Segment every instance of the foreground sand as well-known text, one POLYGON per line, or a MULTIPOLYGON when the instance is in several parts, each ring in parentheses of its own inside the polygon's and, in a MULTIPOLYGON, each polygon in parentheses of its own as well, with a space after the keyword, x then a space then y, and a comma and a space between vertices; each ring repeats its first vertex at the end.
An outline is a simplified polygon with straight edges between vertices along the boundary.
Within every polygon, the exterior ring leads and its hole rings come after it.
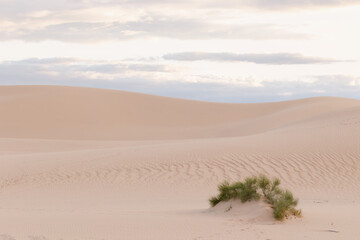
POLYGON ((21 239, 249 239, 356 239, 360 234, 359 222, 360 204, 360 101, 340 98, 317 98, 277 103, 257 104, 220 104, 189 101, 116 91, 80 88, 35 86, 18 86, 14 87, 0 87, 0 240, 21 239), (247 206, 236 211, 209 210, 207 199, 216 193, 216 185, 223 180, 236 180, 259 173, 280 177, 283 185, 293 191, 298 198, 305 217, 280 223, 273 221, 266 213, 257 211, 258 206, 247 206))

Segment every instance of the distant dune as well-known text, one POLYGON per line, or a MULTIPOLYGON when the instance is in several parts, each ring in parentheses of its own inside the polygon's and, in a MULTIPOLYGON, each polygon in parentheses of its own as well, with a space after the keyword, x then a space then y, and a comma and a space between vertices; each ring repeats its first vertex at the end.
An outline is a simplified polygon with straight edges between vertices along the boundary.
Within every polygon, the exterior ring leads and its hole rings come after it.
POLYGON ((39 239, 92 239, 285 239, 356 239, 360 234, 357 219, 360 213, 360 100, 324 97, 272 103, 240 104, 211 103, 154 96, 120 91, 86 88, 47 86, 1 86, 0 94, 0 240, 39 239), (225 180, 233 181, 259 173, 279 177, 283 186, 290 189, 300 200, 300 206, 305 217, 280 223, 274 221, 268 207, 254 203, 244 205, 235 203, 231 212, 228 204, 209 210, 208 198, 216 193, 218 184, 225 180))
POLYGON ((0 86, 0 109, 2 113, 0 129, 0 137, 17 138, 70 139, 113 140, 187 139, 192 138, 235 137, 260 133, 302 121, 314 119, 323 116, 340 114, 344 111, 360 106, 359 100, 323 97, 284 102, 252 104, 235 104, 213 103, 185 100, 111 90, 85 88, 50 86, 0 86))

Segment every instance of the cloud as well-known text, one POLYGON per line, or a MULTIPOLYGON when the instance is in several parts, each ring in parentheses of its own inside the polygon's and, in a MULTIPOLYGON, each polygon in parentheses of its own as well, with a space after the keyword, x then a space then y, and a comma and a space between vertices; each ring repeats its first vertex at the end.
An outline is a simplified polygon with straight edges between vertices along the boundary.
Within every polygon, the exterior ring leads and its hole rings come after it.
MULTIPOLYGON (((351 4, 360 4, 360 0, 232 0, 227 1, 213 0, 186 0, 182 1, 170 0, 166 1, 154 0, 78 0, 74 1, 62 0, 53 1, 41 0, 28 1, 20 0, 2 0, 0 10, 0 41, 16 40, 29 41, 37 41, 54 40, 66 42, 85 42, 122 41, 131 39, 158 38, 168 38, 184 40, 191 39, 236 39, 259 40, 288 39, 307 39, 315 37, 307 32, 301 32, 302 27, 298 24, 293 25, 287 24, 286 19, 280 23, 260 12, 248 11, 249 9, 264 10, 280 10, 296 8, 308 8, 317 7, 340 6, 351 4)), ((281 12, 278 17, 282 17, 281 12)))
POLYGON ((355 4, 359 4, 359 0, 229 0, 225 2, 218 0, 185 0, 181 1, 175 0, 169 0, 165 1, 159 0, 78 0, 74 1, 62 0, 57 0, 56 2, 45 0, 34 0, 30 2, 23 0, 2 0, 2 5, 13 10, 17 9, 17 12, 30 11, 48 9, 52 10, 57 9, 70 9, 109 6, 145 6, 154 5, 159 6, 170 5, 178 7, 179 6, 196 6, 200 7, 209 6, 220 5, 231 8, 238 7, 250 6, 258 8, 263 8, 274 7, 281 8, 297 6, 320 6, 324 7, 329 6, 337 6, 355 4))
MULTIPOLYGON (((360 0, 247 0, 245 1, 239 1, 241 2, 245 5, 256 8, 261 9, 273 9, 271 10, 302 8, 315 8, 324 7, 343 6, 347 5, 360 4, 360 0)), ((230 1, 230 4, 237 2, 235 1, 230 1)))
POLYGON ((32 13, 40 13, 44 11, 57 12, 64 11, 105 7, 113 8, 120 7, 127 9, 132 8, 141 8, 146 9, 151 7, 156 8, 164 7, 187 10, 192 9, 216 8, 231 9, 242 9, 246 7, 261 10, 279 10, 297 8, 316 8, 323 7, 342 6, 360 4, 360 0, 230 0, 226 1, 214 0, 185 0, 181 1, 175 0, 169 0, 165 1, 159 0, 76 0, 72 1, 66 0, 58 0, 54 1, 44 0, 34 0, 30 1, 22 0, 2 0, 1 3, 0 14, 0 18, 18 18, 26 16, 31 16, 32 13))
POLYGON ((329 96, 350 97, 360 99, 360 77, 356 76, 336 75, 305 76, 303 80, 291 81, 282 81, 274 79, 264 80, 258 84, 252 79, 239 79, 240 85, 236 82, 221 82, 220 76, 203 76, 201 81, 188 82, 188 75, 176 75, 168 65, 142 62, 134 63, 120 61, 116 62, 88 61, 81 59, 25 59, 25 60, 0 63, 0 85, 61 85, 91 87, 115 89, 181 98, 220 102, 255 102, 276 101, 318 96, 329 96))
POLYGON ((167 60, 188 61, 198 61, 202 60, 211 61, 221 61, 228 62, 226 61, 237 62, 249 62, 259 64, 270 64, 274 65, 293 64, 310 64, 327 63, 342 62, 337 60, 325 58, 313 57, 309 57, 294 53, 282 53, 260 54, 245 54, 223 53, 217 53, 195 52, 184 52, 180 53, 175 53, 164 55, 163 58, 167 60))
MULTIPOLYGON (((260 9, 274 9, 272 8, 281 9, 293 8, 310 7, 325 7, 338 6, 359 4, 360 2, 359 0, 230 0, 226 1, 214 0, 185 0, 181 1, 182 5, 187 5, 192 4, 196 6, 209 7, 213 6, 227 8, 237 8, 250 7, 260 9)), ((180 2, 176 0, 160 1, 162 0, 125 0, 124 3, 136 5, 143 4, 177 4, 180 2)), ((113 1, 107 1, 110 2, 115 2, 113 1)))
POLYGON ((25 59, 17 61, 6 61, 2 63, 7 64, 25 64, 29 65, 32 64, 36 65, 41 64, 50 64, 54 65, 59 64, 73 63, 77 61, 77 59, 75 58, 45 58, 41 59, 37 58, 28 58, 30 59, 25 59))
POLYGON ((245 25, 237 24, 214 23, 197 19, 186 19, 156 16, 152 16, 150 19, 146 18, 137 21, 123 22, 70 22, 57 24, 53 24, 37 28, 34 27, 13 29, 9 31, 0 31, 0 40, 7 40, 20 39, 24 41, 32 41, 55 40, 67 42, 95 42, 111 40, 126 40, 131 39, 156 37, 180 39, 245 39, 258 40, 281 39, 291 39, 308 38, 308 35, 291 31, 275 25, 267 24, 249 24, 245 25))
POLYGON ((5 61, 0 64, 0 79, 2 84, 36 84, 40 83, 47 84, 68 84, 72 81, 78 82, 87 81, 96 79, 101 80, 114 80, 123 77, 132 77, 133 75, 144 76, 148 75, 151 73, 169 72, 173 71, 170 67, 159 64, 147 63, 140 63, 116 61, 110 63, 105 61, 92 61, 80 59, 68 58, 53 58, 41 59, 33 58, 16 61, 5 61))

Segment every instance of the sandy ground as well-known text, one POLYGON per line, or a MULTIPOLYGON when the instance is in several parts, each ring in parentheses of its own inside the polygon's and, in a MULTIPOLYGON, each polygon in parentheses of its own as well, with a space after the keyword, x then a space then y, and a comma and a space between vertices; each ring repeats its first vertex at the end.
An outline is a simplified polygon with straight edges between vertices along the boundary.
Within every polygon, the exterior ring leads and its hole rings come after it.
POLYGON ((0 87, 0 240, 27 239, 32 240, 75 239, 276 239, 357 239, 360 234, 359 222, 360 208, 360 101, 340 98, 316 98, 276 103, 252 104, 224 104, 189 101, 117 91, 82 88, 38 86, 0 87), (305 217, 281 222, 274 221, 268 209, 259 203, 237 204, 229 212, 226 205, 213 209, 209 209, 208 198, 216 194, 216 187, 223 180, 239 180, 258 173, 279 177, 284 187, 289 188, 300 200, 299 205, 305 217))

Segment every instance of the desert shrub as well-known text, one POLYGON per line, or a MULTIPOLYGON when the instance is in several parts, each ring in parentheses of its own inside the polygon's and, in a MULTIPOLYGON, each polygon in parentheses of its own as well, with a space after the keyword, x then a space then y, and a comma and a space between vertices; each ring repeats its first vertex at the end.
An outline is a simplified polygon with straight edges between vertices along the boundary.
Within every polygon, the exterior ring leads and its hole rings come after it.
POLYGON ((302 212, 301 209, 292 208, 290 209, 289 210, 290 215, 292 215, 296 217, 301 217, 302 216, 302 212))
POLYGON ((243 203, 248 201, 257 200, 261 198, 272 206, 275 219, 282 220, 287 217, 291 215, 297 216, 297 217, 301 216, 301 210, 294 208, 297 206, 298 200, 294 198, 292 193, 288 190, 283 190, 279 187, 280 181, 277 177, 272 180, 263 175, 261 175, 257 177, 249 177, 244 180, 244 182, 236 182, 232 184, 226 181, 218 186, 219 194, 216 196, 209 199, 210 205, 213 207, 219 203, 223 201, 228 201, 232 199, 239 199, 243 203))
POLYGON ((298 217, 301 216, 301 211, 295 208, 298 202, 298 200, 294 198, 292 193, 288 190, 284 191, 285 190, 280 189, 279 184, 280 186, 280 181, 277 177, 271 181, 270 179, 263 175, 258 176, 258 185, 261 190, 266 201, 271 204, 274 210, 274 217, 279 220, 283 220, 287 216, 293 215, 298 217))
POLYGON ((228 201, 232 199, 239 199, 243 202, 254 200, 259 200, 260 196, 257 191, 257 179, 255 178, 248 178, 243 182, 236 182, 232 184, 226 181, 219 185, 218 188, 219 194, 216 196, 209 199, 210 204, 212 207, 217 205, 220 202, 224 201, 228 201))
POLYGON ((270 179, 263 175, 260 175, 258 178, 258 185, 261 190, 264 197, 267 202, 271 204, 275 204, 274 203, 278 197, 282 194, 282 191, 279 187, 280 183, 280 181, 278 178, 274 178, 272 182, 270 179))
POLYGON ((219 194, 215 197, 210 198, 209 201, 212 207, 223 201, 227 201, 231 199, 236 198, 236 191, 234 190, 234 186, 230 186, 229 182, 226 181, 224 182, 218 186, 218 188, 219 194))
POLYGON ((244 182, 244 183, 241 184, 241 188, 239 190, 238 196, 243 203, 249 201, 254 200, 258 200, 260 197, 259 193, 257 191, 258 188, 257 183, 257 178, 253 177, 251 178, 246 178, 244 182))
POLYGON ((220 202, 222 201, 217 197, 213 197, 209 199, 210 204, 213 208, 215 206, 220 202))
POLYGON ((301 214, 301 210, 294 209, 297 205, 298 201, 297 199, 294 199, 293 195, 290 191, 286 190, 287 191, 283 191, 280 195, 275 201, 273 205, 274 211, 274 215, 275 219, 279 220, 283 220, 284 218, 289 216, 291 215, 300 216, 301 214))

